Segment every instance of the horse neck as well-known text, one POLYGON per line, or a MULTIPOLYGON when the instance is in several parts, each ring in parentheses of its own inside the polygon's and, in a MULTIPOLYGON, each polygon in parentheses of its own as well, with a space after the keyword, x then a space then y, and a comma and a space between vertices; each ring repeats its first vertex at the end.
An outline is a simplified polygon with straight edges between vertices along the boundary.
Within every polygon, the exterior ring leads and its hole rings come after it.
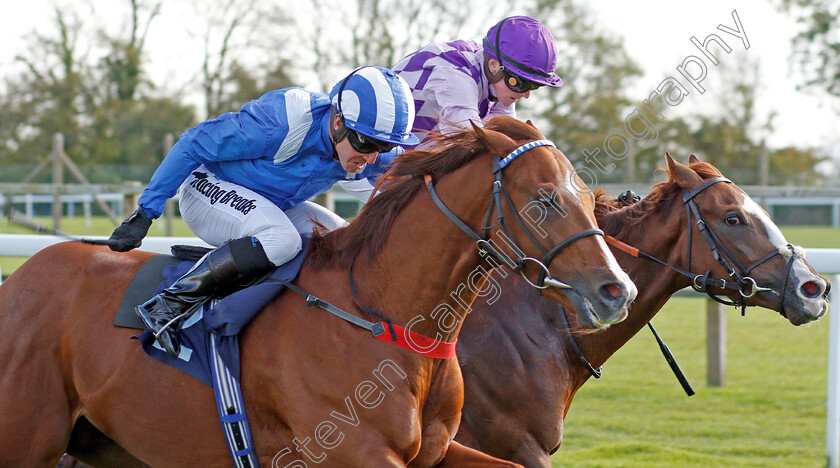
MULTIPOLYGON (((391 229, 386 242, 376 259, 359 261, 354 269, 358 284, 371 304, 379 304, 391 320, 402 325, 411 324, 412 331, 447 341, 455 340, 460 330, 462 321, 483 284, 484 270, 475 242, 444 215, 434 203, 427 189, 422 187, 409 203, 403 208, 391 229), (477 274, 481 276, 476 283, 477 274)), ((442 201, 463 221, 480 234, 484 216, 490 201, 492 182, 489 162, 484 158, 472 162, 440 179, 435 188, 442 201)))
MULTIPOLYGON (((614 248, 612 250, 621 266, 639 288, 638 295, 630 308, 627 319, 603 331, 590 334, 576 335, 576 340, 584 355, 594 367, 600 366, 649 322, 675 292, 687 286, 688 282, 685 277, 665 266, 651 260, 632 256, 614 248)), ((684 208, 678 197, 664 208, 669 214, 664 220, 656 214, 645 217, 634 229, 626 230, 624 235, 616 236, 616 232, 604 232, 623 242, 665 262, 678 268, 685 269, 687 262, 684 239, 686 229, 684 208)), ((579 374, 577 388, 590 376, 585 369, 579 374)), ((628 216, 630 209, 625 209, 611 216, 628 216)))

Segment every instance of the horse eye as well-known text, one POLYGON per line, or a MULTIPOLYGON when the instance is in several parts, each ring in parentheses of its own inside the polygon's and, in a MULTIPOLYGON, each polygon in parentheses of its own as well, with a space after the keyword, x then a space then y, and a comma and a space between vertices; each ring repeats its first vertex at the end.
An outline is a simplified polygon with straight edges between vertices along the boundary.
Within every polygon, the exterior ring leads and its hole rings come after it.
POLYGON ((726 224, 730 226, 735 226, 741 224, 741 221, 739 217, 734 215, 730 215, 732 216, 728 216, 725 220, 726 224))
POLYGON ((554 200, 550 197, 542 197, 537 200, 541 205, 542 205, 546 207, 550 207, 554 205, 554 200))

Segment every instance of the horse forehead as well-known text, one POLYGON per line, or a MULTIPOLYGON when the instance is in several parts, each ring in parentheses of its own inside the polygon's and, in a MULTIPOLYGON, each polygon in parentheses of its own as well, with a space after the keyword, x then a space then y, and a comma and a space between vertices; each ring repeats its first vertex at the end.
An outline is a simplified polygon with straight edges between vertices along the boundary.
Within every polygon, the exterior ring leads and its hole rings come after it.
POLYGON ((550 182, 559 183, 570 180, 570 175, 573 170, 570 162, 565 157, 559 156, 552 151, 547 147, 538 147, 522 154, 519 158, 524 163, 520 168, 525 172, 527 172, 533 182, 550 182))
POLYGON ((743 191, 739 191, 738 195, 742 198, 741 206, 745 212, 752 216, 755 221, 763 226, 766 233, 771 243, 776 247, 782 248, 788 244, 783 234, 777 226, 772 221, 763 209, 743 191))

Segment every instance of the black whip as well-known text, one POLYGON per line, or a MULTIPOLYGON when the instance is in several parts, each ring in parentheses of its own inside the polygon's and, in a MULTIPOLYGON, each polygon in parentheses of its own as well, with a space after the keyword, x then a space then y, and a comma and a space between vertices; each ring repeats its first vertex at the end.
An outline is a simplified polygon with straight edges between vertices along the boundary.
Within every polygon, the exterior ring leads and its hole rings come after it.
POLYGON ((654 335, 665 358, 677 378, 688 396, 693 396, 695 392, 687 378, 676 361, 673 355, 658 334, 652 324, 653 323, 648 322, 648 326, 654 335))
POLYGON ((9 207, 8 218, 9 222, 25 227, 39 233, 44 233, 66 238, 66 239, 96 245, 105 245, 109 246, 115 243, 109 239, 90 239, 81 237, 59 230, 48 227, 28 217, 17 209, 9 207))

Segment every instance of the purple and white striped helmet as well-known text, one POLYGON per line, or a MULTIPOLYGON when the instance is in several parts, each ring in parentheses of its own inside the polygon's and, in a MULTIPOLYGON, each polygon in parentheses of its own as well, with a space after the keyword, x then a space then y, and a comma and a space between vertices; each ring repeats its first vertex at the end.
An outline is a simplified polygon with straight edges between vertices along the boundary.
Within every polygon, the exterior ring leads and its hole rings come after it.
POLYGON ((558 87, 563 85, 562 79, 555 74, 556 62, 556 49, 553 37, 545 25, 532 18, 524 16, 515 16, 504 19, 489 29, 483 41, 483 47, 486 53, 511 72, 522 78, 545 86, 558 87))

